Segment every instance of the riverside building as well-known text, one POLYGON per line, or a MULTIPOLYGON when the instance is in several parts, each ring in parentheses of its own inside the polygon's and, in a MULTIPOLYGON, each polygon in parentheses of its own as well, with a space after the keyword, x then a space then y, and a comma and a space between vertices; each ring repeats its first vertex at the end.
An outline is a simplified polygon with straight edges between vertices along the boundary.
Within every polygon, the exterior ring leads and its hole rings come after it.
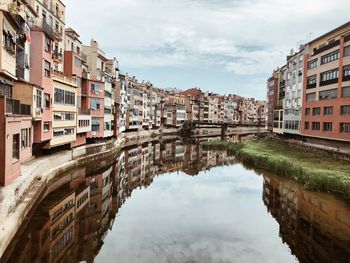
POLYGON ((287 75, 285 96, 283 104, 284 115, 283 124, 283 133, 300 134, 301 128, 301 115, 302 99, 303 83, 304 61, 304 56, 305 46, 301 46, 299 51, 295 53, 291 49, 291 54, 287 57, 286 74, 287 75))
POLYGON ((304 89, 302 124, 302 135, 320 138, 348 141, 350 140, 350 22, 349 22, 311 41, 307 46, 305 64, 304 89))

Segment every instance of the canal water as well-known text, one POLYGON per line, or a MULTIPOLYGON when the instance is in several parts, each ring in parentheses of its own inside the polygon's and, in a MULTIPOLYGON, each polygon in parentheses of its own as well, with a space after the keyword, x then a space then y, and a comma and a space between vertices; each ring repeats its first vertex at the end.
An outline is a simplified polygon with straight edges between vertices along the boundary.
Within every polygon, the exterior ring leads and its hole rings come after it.
POLYGON ((184 145, 180 142, 170 142, 161 144, 147 144, 123 150, 116 158, 114 163, 105 167, 81 168, 62 176, 48 188, 41 201, 30 214, 0 262, 84 262, 159 263, 183 262, 194 263, 258 262, 350 262, 350 209, 347 204, 331 195, 309 192, 296 182, 266 173, 260 174, 245 167, 232 156, 227 156, 225 152, 204 151, 197 145, 184 145))

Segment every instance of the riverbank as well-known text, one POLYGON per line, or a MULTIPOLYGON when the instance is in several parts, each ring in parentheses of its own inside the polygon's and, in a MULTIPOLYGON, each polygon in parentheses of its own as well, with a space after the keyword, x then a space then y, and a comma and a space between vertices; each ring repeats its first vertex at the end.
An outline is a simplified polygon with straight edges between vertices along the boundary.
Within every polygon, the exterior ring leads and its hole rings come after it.
POLYGON ((215 149, 226 150, 231 154, 235 155, 245 164, 260 169, 267 170, 282 176, 293 178, 301 183, 308 189, 315 191, 334 193, 350 201, 350 162, 345 160, 339 160, 326 155, 318 154, 305 148, 298 147, 294 147, 284 142, 266 138, 250 141, 240 144, 235 144, 223 141, 217 141, 202 143, 203 149, 215 149))
POLYGON ((35 203, 42 199, 46 188, 56 180, 59 175, 74 169, 84 166, 111 160, 122 148, 153 141, 176 139, 178 131, 177 129, 164 129, 162 130, 147 130, 136 132, 131 132, 105 142, 82 146, 47 156, 43 156, 34 159, 22 165, 21 176, 8 186, 0 188, 0 259, 3 254, 31 209, 35 203))

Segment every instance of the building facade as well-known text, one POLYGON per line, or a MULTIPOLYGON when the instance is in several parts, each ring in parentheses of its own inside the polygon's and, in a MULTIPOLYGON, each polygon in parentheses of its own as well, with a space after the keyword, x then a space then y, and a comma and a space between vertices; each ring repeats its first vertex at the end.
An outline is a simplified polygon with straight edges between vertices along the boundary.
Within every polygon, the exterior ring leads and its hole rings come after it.
POLYGON ((302 123, 302 135, 320 138, 346 141, 350 141, 350 122, 349 118, 350 110, 350 22, 349 22, 323 35, 308 43, 306 51, 304 85, 302 123))

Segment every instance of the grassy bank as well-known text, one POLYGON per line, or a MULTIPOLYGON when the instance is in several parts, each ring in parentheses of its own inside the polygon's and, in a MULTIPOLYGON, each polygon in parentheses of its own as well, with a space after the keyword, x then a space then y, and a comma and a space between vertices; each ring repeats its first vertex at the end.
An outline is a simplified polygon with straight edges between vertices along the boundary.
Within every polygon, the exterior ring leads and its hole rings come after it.
POLYGON ((350 161, 345 161, 337 160, 322 154, 311 152, 303 149, 292 147, 285 143, 269 139, 261 139, 256 141, 251 141, 238 145, 226 142, 207 142, 203 143, 202 147, 207 150, 211 149, 222 150, 226 150, 230 153, 236 155, 244 164, 258 168, 270 171, 282 176, 287 176, 293 178, 302 183, 309 189, 316 191, 329 192, 340 194, 350 200, 350 161))

